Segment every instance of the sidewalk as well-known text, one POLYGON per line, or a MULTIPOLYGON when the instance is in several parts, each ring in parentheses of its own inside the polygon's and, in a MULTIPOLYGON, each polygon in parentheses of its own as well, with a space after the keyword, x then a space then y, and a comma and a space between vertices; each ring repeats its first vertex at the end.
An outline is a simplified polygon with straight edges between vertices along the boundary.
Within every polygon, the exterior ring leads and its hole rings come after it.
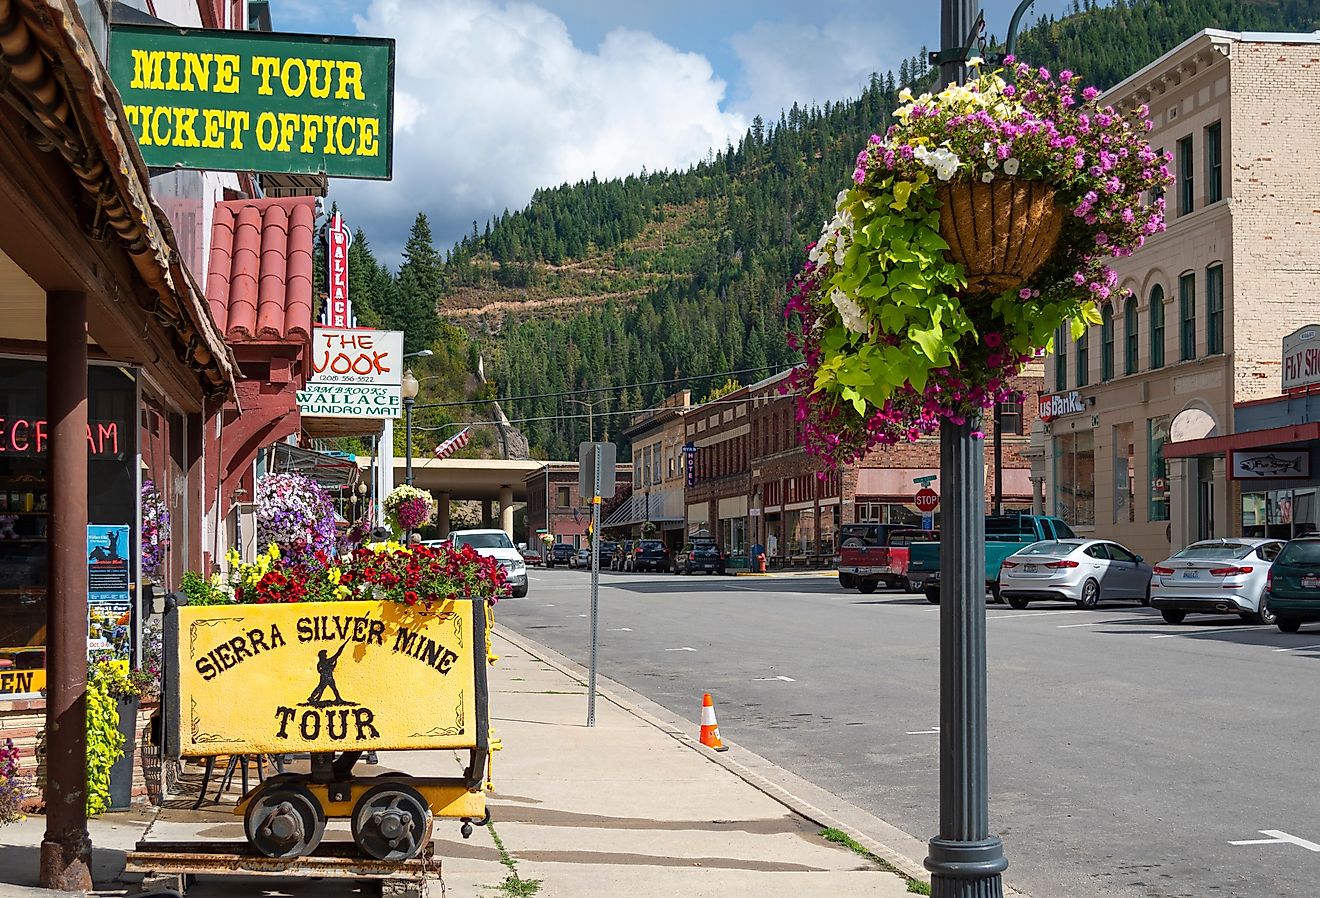
MULTIPOLYGON (((493 824, 462 840, 457 821, 437 820, 433 833, 447 896, 541 896, 545 898, 617 894, 722 898, 731 895, 789 896, 838 895, 896 898, 909 894, 906 879, 884 869, 882 863, 820 838, 821 825, 793 812, 764 784, 752 785, 762 772, 741 769, 727 757, 685 744, 694 741, 655 717, 604 697, 596 699, 597 727, 585 728, 587 698, 581 681, 518 637, 496 631, 495 651, 502 657, 491 671, 491 723, 505 748, 494 754, 493 824)), ((226 805, 190 811, 191 800, 183 795, 154 817, 148 812, 106 815, 92 823, 99 894, 122 894, 132 887, 116 881, 124 855, 144 833, 149 841, 241 840, 243 826, 226 805)), ((0 884, 33 885, 44 817, 0 829, 0 884)), ((413 773, 451 775, 459 766, 453 752, 382 752, 381 765, 413 773)), ((196 898, 252 893, 252 888, 232 879, 202 878, 187 892, 196 898)), ((315 883, 317 898, 360 894, 349 885, 326 880, 315 883)), ((349 838, 346 822, 332 823, 326 838, 349 838)), ((914 873, 915 864, 903 858, 899 864, 914 873)), ((56 893, 21 890, 14 895, 56 893)))

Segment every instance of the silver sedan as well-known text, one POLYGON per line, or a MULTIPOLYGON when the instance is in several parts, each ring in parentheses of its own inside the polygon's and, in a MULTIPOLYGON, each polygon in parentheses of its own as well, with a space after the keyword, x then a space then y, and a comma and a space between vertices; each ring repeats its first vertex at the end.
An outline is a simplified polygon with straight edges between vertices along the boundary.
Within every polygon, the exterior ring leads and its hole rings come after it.
POLYGON ((1181 623, 1188 612, 1237 614, 1253 624, 1273 624, 1276 616, 1266 607, 1265 594, 1269 569, 1285 542, 1278 540, 1243 538, 1228 538, 1197 542, 1155 566, 1150 603, 1160 610, 1165 621, 1174 624, 1181 623))
POLYGON ((1025 609, 1031 601, 1073 601, 1081 608, 1094 609, 1101 601, 1132 600, 1149 604, 1152 569, 1142 558, 1115 542, 1091 539, 1067 539, 1034 543, 1003 560, 999 574, 999 592, 1012 608, 1025 609))

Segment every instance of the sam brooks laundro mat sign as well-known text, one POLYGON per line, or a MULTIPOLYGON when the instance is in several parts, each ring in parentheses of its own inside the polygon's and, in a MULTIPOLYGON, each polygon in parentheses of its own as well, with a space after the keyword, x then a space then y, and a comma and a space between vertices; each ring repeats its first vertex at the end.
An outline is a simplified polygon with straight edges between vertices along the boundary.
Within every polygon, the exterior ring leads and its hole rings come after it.
POLYGON ((144 26, 113 26, 110 44, 110 70, 144 159, 150 167, 308 174, 374 179, 391 178, 394 41, 390 39, 322 36, 144 26))
POLYGON ((436 604, 431 610, 376 601, 181 607, 171 639, 179 673, 170 711, 179 733, 178 755, 194 757, 229 753, 276 753, 314 751, 469 748, 477 744, 485 706, 485 608, 477 601, 460 599, 436 604))

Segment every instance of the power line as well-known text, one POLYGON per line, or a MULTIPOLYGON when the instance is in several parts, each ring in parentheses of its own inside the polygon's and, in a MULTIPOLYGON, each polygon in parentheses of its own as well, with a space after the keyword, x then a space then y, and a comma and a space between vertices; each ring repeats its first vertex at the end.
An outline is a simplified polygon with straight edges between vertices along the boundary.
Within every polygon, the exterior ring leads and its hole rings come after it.
POLYGON ((654 381, 545 393, 516 396, 499 397, 492 399, 475 399, 414 405, 413 410, 471 405, 486 402, 513 402, 549 398, 559 398, 653 386, 662 386, 686 382, 703 381, 721 377, 780 370, 788 370, 778 366, 768 366, 740 369, 704 375, 686 376, 654 381))

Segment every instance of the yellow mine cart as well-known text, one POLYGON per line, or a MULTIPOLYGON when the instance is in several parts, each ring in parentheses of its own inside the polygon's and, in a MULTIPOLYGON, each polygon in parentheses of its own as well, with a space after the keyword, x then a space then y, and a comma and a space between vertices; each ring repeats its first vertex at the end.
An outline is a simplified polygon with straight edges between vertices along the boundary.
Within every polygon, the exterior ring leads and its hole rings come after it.
POLYGON ((486 603, 481 599, 455 599, 423 607, 376 601, 179 607, 167 615, 167 639, 166 754, 173 758, 311 753, 311 773, 274 775, 244 796, 234 812, 243 815, 246 837, 258 852, 274 859, 311 855, 321 839, 328 818, 349 818, 356 847, 370 859, 401 862, 420 856, 429 844, 433 816, 461 819, 464 836, 487 817, 483 785, 489 752, 486 603), (468 750, 470 760, 462 777, 353 776, 353 766, 363 752, 375 750, 454 750, 468 750))

